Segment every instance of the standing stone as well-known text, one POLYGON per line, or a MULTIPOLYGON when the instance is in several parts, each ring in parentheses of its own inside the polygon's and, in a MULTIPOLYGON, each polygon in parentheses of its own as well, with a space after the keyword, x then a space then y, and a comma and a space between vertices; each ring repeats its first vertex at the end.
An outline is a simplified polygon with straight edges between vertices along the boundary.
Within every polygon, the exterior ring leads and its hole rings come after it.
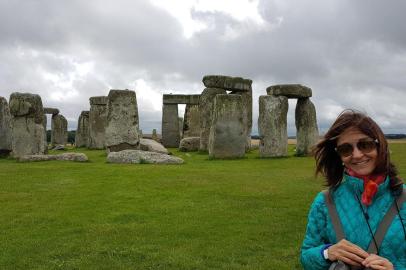
POLYGON ((159 140, 156 129, 153 129, 152 132, 152 140, 156 140, 155 141, 159 142, 159 140))
POLYGON ((0 97, 0 156, 7 155, 11 152, 12 148, 11 123, 11 117, 9 107, 7 101, 4 97, 0 97))
POLYGON ((286 96, 259 96, 259 113, 258 124, 260 140, 259 149, 259 153, 260 157, 280 157, 287 156, 287 122, 288 100, 286 96))
POLYGON ((12 155, 16 158, 27 155, 45 154, 44 142, 46 137, 46 134, 43 123, 44 119, 43 115, 44 113, 41 97, 39 95, 26 93, 12 93, 10 97, 10 102, 9 106, 12 117, 11 125, 12 127, 12 155))
POLYGON ((183 119, 184 121, 183 117, 178 117, 178 121, 179 133, 179 141, 183 136, 183 124, 184 123, 183 119))
POLYGON ((96 97, 92 97, 89 99, 90 103, 89 122, 89 135, 88 148, 93 149, 105 149, 105 132, 107 121, 107 103, 108 99, 107 96, 98 96, 96 97))
POLYGON ((45 113, 45 108, 44 110, 43 121, 43 125, 45 132, 44 144, 45 154, 49 153, 48 152, 48 148, 47 133, 47 115, 45 113))
POLYGON ((78 120, 78 124, 75 136, 75 143, 76 147, 86 147, 88 146, 89 128, 89 111, 82 111, 80 115, 78 120))
POLYGON ((210 158, 239 158, 244 157, 245 152, 246 138, 243 116, 243 106, 242 97, 239 95, 234 95, 220 94, 215 97, 214 102, 213 117, 210 132, 208 149, 210 158))
POLYGON ((107 124, 105 132, 106 145, 108 152, 116 152, 129 149, 139 149, 139 121, 136 94, 134 91, 128 90, 110 90, 108 97, 107 114, 107 124))
POLYGON ((200 144, 199 151, 205 152, 208 151, 208 144, 210 132, 210 128, 212 123, 212 117, 214 105, 214 100, 217 94, 227 94, 226 90, 217 88, 207 88, 203 90, 203 91, 200 97, 199 107, 200 129, 200 144))
POLYGON ((314 104, 311 102, 309 98, 299 98, 296 106, 295 113, 295 122, 297 131, 297 135, 296 156, 305 156, 311 154, 311 149, 317 142, 319 136, 317 123, 316 112, 314 104))
POLYGON ((176 104, 163 104, 162 125, 162 144, 166 147, 177 147, 179 146, 180 138, 179 126, 178 113, 178 105, 176 104))
POLYGON ((200 135, 200 126, 199 109, 199 105, 195 105, 187 104, 185 108, 184 120, 183 127, 183 138, 192 137, 199 137, 200 135))
POLYGON ((231 92, 231 94, 236 94, 241 96, 242 97, 243 107, 243 120, 245 129, 246 139, 246 146, 245 148, 247 153, 251 148, 251 142, 252 122, 252 95, 252 91, 251 87, 249 91, 239 91, 231 92))
POLYGON ((60 145, 66 145, 67 143, 68 136, 67 127, 67 122, 66 118, 62 115, 58 114, 52 116, 51 127, 51 146, 54 147, 60 145))

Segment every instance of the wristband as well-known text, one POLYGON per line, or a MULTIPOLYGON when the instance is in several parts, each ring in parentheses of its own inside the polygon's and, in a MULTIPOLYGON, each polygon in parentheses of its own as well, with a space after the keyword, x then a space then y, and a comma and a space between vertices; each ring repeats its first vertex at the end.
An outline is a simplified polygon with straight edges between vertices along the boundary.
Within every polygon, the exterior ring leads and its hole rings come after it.
POLYGON ((328 249, 331 245, 332 247, 332 244, 327 244, 323 246, 320 252, 322 257, 326 260, 330 259, 328 257, 328 249))

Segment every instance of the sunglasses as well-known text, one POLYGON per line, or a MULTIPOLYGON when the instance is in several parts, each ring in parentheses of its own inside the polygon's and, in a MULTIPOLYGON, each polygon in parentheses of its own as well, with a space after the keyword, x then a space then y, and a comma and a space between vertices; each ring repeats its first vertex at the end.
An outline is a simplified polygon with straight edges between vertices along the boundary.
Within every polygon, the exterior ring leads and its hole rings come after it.
MULTIPOLYGON (((376 149, 378 142, 377 138, 376 140, 361 140, 359 141, 355 144, 357 149, 364 153, 364 154, 369 153, 376 149)), ((335 149, 336 152, 342 157, 348 157, 352 155, 354 150, 354 144, 345 143, 344 144, 338 145, 335 149)))

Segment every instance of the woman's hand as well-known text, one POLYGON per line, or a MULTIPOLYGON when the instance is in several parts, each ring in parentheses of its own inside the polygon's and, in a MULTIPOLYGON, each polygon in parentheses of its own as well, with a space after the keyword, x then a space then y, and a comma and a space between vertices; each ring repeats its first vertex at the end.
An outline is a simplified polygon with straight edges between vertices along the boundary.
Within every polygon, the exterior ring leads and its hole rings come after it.
POLYGON ((392 263, 388 260, 387 259, 374 254, 370 254, 361 264, 372 269, 381 270, 393 270, 394 268, 392 263))
MULTIPOLYGON (((335 244, 329 247, 328 250, 328 254, 329 260, 333 261, 340 260, 347 264, 352 265, 361 266, 366 259, 369 255, 368 253, 358 246, 344 239, 335 244)), ((375 268, 380 270, 381 268, 375 268)), ((366 261, 369 262, 371 261, 366 261)), ((387 268, 382 268, 383 269, 387 268)))

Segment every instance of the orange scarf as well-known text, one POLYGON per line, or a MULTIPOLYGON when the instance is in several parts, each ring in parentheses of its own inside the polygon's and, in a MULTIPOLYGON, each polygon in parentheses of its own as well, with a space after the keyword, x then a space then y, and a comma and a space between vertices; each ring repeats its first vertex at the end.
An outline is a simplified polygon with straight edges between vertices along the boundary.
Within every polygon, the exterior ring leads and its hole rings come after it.
POLYGON ((363 180, 364 184, 364 190, 362 194, 362 203, 367 206, 369 206, 372 202, 373 198, 377 192, 378 190, 378 185, 379 185, 385 181, 386 175, 384 174, 377 174, 362 176, 364 175, 359 175, 352 170, 346 167, 346 171, 348 175, 358 178, 363 180))

